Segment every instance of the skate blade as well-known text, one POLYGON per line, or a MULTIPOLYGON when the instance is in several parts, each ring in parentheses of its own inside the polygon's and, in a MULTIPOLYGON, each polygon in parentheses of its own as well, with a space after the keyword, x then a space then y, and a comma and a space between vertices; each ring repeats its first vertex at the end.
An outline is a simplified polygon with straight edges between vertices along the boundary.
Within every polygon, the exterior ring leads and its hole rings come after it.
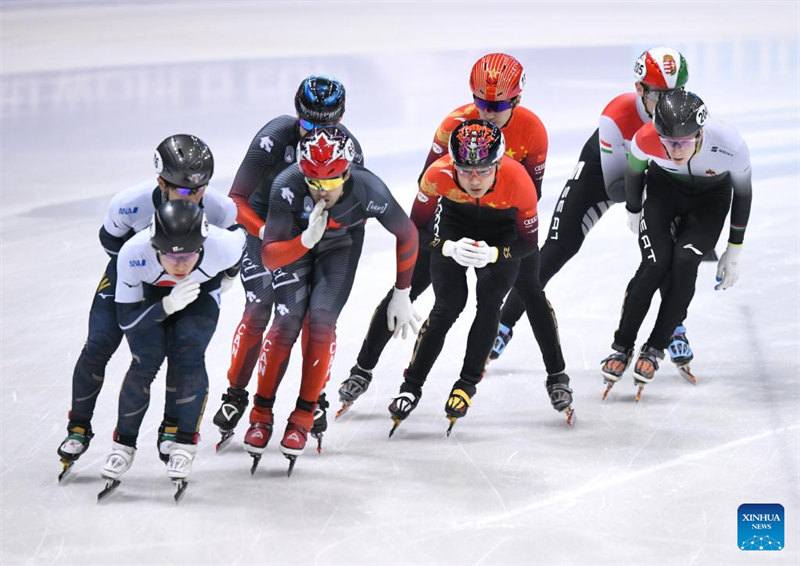
POLYGON ((637 392, 635 398, 635 402, 638 403, 642 397, 643 389, 646 384, 644 383, 638 383, 638 387, 637 392))
POLYGON ((335 420, 344 415, 349 409, 352 406, 353 402, 351 401, 342 401, 342 406, 336 413, 334 419, 335 420))
POLYGON ((58 482, 61 482, 69 476, 72 468, 75 462, 70 462, 63 459, 60 461, 63 467, 62 471, 58 477, 58 482))
POLYGON ((693 385, 696 385, 697 383, 696 377, 693 374, 688 364, 684 364, 676 366, 681 376, 688 382, 693 385))
POLYGON ((251 454, 253 461, 252 465, 250 469, 251 476, 253 476, 259 464, 261 456, 260 454, 251 454))
POLYGON ((449 425, 446 432, 446 436, 449 437, 455 424, 457 420, 457 418, 448 416, 449 425))
POLYGON ((289 466, 287 472, 287 477, 291 477, 296 460, 297 456, 296 455, 284 454, 284 455, 289 461, 289 466))
POLYGON ((602 395, 601 400, 602 401, 606 399, 609 393, 615 384, 617 382, 613 382, 606 380, 607 387, 606 388, 602 395))
POLYGON ((97 498, 97 502, 99 503, 103 501, 118 488, 120 484, 120 480, 114 480, 106 478, 107 482, 105 487, 102 491, 98 493, 97 498))
POLYGON ((178 504, 182 499, 188 486, 188 482, 184 479, 175 479, 171 481, 176 488, 174 496, 175 503, 178 504))
POLYGON ((224 431, 220 431, 222 435, 221 439, 216 445, 215 449, 217 454, 218 453, 228 446, 231 440, 234 435, 234 430, 224 431))
POLYGON ((401 424, 402 420, 394 417, 392 417, 393 425, 390 431, 389 432, 389 438, 391 438, 396 430, 399 426, 401 424))
POLYGON ((573 426, 575 422, 576 418, 574 409, 570 407, 565 410, 566 414, 566 421, 568 426, 573 426))
POLYGON ((311 434, 317 441, 317 450, 318 454, 322 454, 322 447, 323 433, 315 434, 311 434))

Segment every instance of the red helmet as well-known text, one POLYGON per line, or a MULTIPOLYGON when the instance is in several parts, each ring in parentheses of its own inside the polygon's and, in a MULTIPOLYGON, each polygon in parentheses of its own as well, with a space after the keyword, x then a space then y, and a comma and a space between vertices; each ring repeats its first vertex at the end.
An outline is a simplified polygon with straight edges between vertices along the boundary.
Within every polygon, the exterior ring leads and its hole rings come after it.
POLYGON ((318 179, 329 179, 343 175, 348 169, 355 156, 355 149, 354 142, 345 131, 335 126, 325 126, 327 127, 316 128, 304 136, 298 144, 298 163, 301 170, 306 177, 318 179))
POLYGON ((470 77, 470 87, 475 97, 491 101, 511 99, 522 93, 525 83, 525 75, 523 67, 518 60, 509 55, 501 53, 492 53, 484 56, 473 65, 470 77))

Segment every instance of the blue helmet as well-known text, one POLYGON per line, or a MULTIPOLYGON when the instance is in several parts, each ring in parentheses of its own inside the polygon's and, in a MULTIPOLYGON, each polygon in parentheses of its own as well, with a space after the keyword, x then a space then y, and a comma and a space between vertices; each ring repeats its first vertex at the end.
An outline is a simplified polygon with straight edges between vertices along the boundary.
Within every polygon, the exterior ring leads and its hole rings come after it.
POLYGON ((312 75, 303 80, 299 86, 295 98, 295 108, 300 119, 316 124, 332 124, 340 121, 345 109, 345 89, 341 82, 334 78, 322 75, 312 75))

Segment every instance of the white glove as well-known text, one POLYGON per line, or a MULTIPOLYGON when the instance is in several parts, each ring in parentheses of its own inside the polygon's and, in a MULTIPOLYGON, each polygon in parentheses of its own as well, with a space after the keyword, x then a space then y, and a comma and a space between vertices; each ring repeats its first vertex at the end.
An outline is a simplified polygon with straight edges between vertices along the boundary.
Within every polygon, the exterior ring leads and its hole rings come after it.
POLYGON ((301 237, 301 242, 303 246, 309 249, 313 248, 323 237, 327 225, 328 217, 328 212, 323 210, 326 204, 324 200, 320 200, 316 204, 309 217, 309 221, 307 229, 302 232, 301 237))
POLYGON ((221 280, 221 293, 225 293, 231 289, 235 281, 236 277, 229 277, 224 274, 221 280))
POLYGON ((200 284, 194 280, 189 275, 175 285, 169 295, 162 299, 162 305, 167 315, 170 315, 185 308, 187 305, 196 300, 200 292, 200 284))
POLYGON ((726 289, 733 286, 738 279, 739 273, 738 260, 742 250, 742 244, 734 244, 728 243, 726 250, 720 258, 718 262, 716 277, 717 284, 714 290, 726 289))
POLYGON ((442 247, 442 252, 445 257, 450 257, 460 265, 466 267, 473 267, 479 260, 482 256, 475 245, 477 243, 472 239, 464 237, 454 243, 452 240, 445 240, 442 247))
POLYGON ((393 337, 396 338, 402 334, 402 338, 406 339, 409 325, 415 334, 419 332, 419 322, 421 319, 420 315, 415 312, 410 299, 410 287, 403 289, 398 289, 395 287, 391 298, 387 308, 387 319, 388 329, 393 332, 393 337))
POLYGON ((627 216, 627 224, 629 228, 634 234, 638 236, 639 232, 640 224, 642 216, 642 210, 636 212, 632 212, 626 208, 627 216))
POLYGON ((261 240, 263 240, 265 229, 265 225, 262 225, 259 230, 258 234, 258 238, 261 240))
POLYGON ((478 261, 474 266, 477 269, 485 267, 487 264, 496 262, 498 258, 499 252, 498 248, 494 246, 490 246, 484 241, 478 241, 476 244, 478 252, 480 257, 478 261))

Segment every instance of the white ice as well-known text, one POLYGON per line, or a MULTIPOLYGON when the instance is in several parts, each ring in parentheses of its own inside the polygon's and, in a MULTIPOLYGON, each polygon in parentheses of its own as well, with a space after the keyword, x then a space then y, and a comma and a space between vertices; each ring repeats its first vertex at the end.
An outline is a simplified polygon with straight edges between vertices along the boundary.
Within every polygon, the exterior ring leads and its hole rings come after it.
MULTIPOLYGON (((2 428, 0 564, 797 564, 800 560, 798 350, 798 147, 798 2, 501 3, 9 1, 0 6, 1 102, 2 428), (387 348, 369 392, 327 432, 322 456, 309 447, 290 479, 274 439, 253 478, 241 444, 244 422, 228 451, 214 455, 217 432, 210 419, 225 388, 231 336, 245 300, 239 287, 225 297, 220 323, 206 359, 211 381, 201 444, 187 495, 178 507, 154 445, 163 405, 163 374, 153 384, 153 401, 141 430, 138 459, 111 500, 98 506, 99 469, 110 447, 119 386, 131 357, 124 344, 110 364, 93 425, 98 436, 65 485, 58 485, 57 447, 64 436, 74 363, 85 339, 90 299, 107 260, 95 237, 111 194, 154 176, 150 162, 154 146, 168 134, 188 131, 208 141, 217 159, 216 190, 226 192, 252 135, 271 117, 291 111, 295 85, 311 72, 337 75, 348 86, 347 124, 363 143, 368 167, 385 179, 400 202, 410 208, 418 175, 437 124, 450 110, 470 99, 466 80, 472 62, 488 51, 511 51, 525 64, 529 81, 523 103, 541 116, 550 134, 550 149, 540 210, 541 240, 558 194, 607 100, 632 88, 631 64, 644 48, 662 44, 678 47, 689 59, 691 89, 742 133, 752 152, 754 197, 738 285, 724 292, 713 291, 715 265, 703 263, 687 325, 696 356, 697 386, 690 386, 667 360, 637 406, 629 376, 601 403, 600 359, 607 355, 627 282, 638 264, 638 251, 617 206, 594 228, 580 253, 548 285, 575 394, 577 424, 570 430, 546 399, 542 359, 524 319, 504 357, 491 364, 468 415, 446 439, 443 403, 460 367, 472 302, 452 330, 418 408, 389 441, 387 404, 399 385, 413 344, 396 340, 387 348), (737 548, 737 507, 760 502, 785 506, 786 548, 777 552, 744 552, 737 548)), ((327 391, 332 400, 352 364, 373 308, 393 282, 393 239, 371 222, 355 286, 339 322, 337 354, 327 391)), ((279 434, 297 395, 300 356, 294 355, 275 407, 279 434)), ((416 307, 425 315, 433 302, 429 291, 416 307)))

